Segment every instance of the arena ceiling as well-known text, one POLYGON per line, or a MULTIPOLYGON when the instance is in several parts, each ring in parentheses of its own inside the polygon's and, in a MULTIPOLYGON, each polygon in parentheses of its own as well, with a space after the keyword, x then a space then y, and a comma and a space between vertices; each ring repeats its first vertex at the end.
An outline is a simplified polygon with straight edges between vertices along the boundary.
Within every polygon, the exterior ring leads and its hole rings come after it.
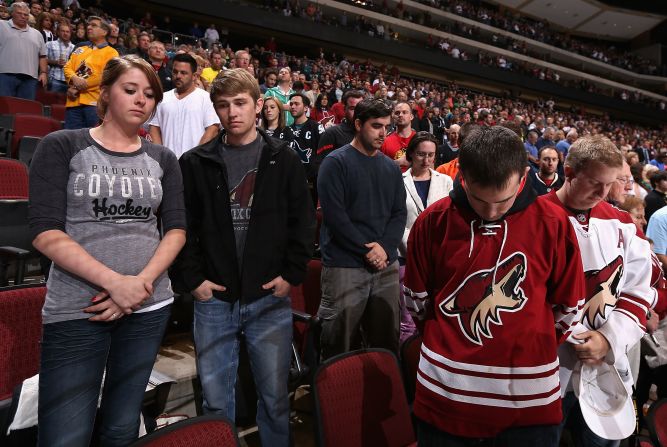
POLYGON ((540 19, 544 19, 562 28, 568 29, 573 33, 619 40, 630 40, 645 32, 649 31, 665 20, 667 16, 659 14, 625 9, 612 6, 593 0, 487 0, 507 7, 529 16, 540 19))

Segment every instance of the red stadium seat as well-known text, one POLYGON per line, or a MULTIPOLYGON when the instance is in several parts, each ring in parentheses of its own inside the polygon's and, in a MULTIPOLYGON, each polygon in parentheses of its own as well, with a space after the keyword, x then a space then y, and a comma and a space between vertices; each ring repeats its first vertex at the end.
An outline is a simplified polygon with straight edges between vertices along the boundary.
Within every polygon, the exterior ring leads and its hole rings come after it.
POLYGON ((20 161, 4 158, 0 158, 0 199, 5 200, 13 200, 17 199, 28 200, 28 170, 26 165, 20 161))
POLYGON ((54 104, 50 106, 51 110, 51 118, 63 122, 65 121, 65 114, 66 108, 64 104, 54 104))
POLYGON ((0 401, 11 398, 14 387, 26 379, 38 373, 39 367, 40 345, 42 330, 42 323, 41 310, 44 303, 46 288, 43 284, 0 289, 0 342, 0 401))
POLYGON ((317 371, 313 380, 313 387, 319 447, 332 447, 343 446, 348 447, 377 446, 394 447, 416 445, 410 412, 403 385, 397 359, 391 352, 380 349, 366 349, 336 356, 323 363, 317 371))
POLYGON ((13 126, 13 133, 10 146, 11 158, 18 158, 18 149, 21 138, 25 136, 38 137, 43 137, 52 132, 62 129, 62 123, 58 120, 38 115, 19 114, 15 116, 13 126))
POLYGON ((662 399, 652 404, 648 414, 646 420, 651 439, 654 445, 659 446, 663 446, 667 445, 667 399, 662 399))
POLYGON ((221 416, 215 415, 207 415, 185 420, 158 430, 141 438, 129 447, 235 447, 240 445, 235 427, 231 422, 221 416))
POLYGON ((291 373, 291 380, 296 384, 318 365, 319 354, 317 349, 319 338, 319 332, 318 321, 316 316, 321 298, 320 280, 321 272, 321 260, 313 259, 308 263, 306 278, 302 284, 291 289, 290 296, 293 311, 294 323, 293 341, 294 357, 296 362, 291 373), (300 362, 305 361, 305 365, 300 362))
POLYGON ((0 96, 0 114, 15 114, 22 113, 38 115, 43 115, 43 107, 41 102, 12 97, 0 96))
POLYGON ((59 93, 45 90, 38 87, 36 95, 36 100, 44 105, 51 106, 56 104, 65 106, 66 101, 66 95, 63 93, 59 93))

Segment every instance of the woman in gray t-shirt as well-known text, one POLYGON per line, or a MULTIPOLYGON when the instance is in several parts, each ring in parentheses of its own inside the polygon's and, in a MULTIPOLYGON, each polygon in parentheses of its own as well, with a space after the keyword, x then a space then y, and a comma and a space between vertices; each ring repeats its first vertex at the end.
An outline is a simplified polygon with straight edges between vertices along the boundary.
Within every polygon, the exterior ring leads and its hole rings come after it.
POLYGON ((30 168, 30 227, 34 234, 34 246, 53 261, 43 311, 43 331, 39 388, 39 444, 43 446, 88 446, 91 441, 100 391, 102 387, 100 445, 129 445, 138 435, 139 415, 144 394, 168 319, 173 295, 166 271, 185 242, 185 220, 182 179, 176 157, 167 149, 137 137, 140 126, 151 117, 163 94, 159 80, 150 65, 136 55, 110 60, 102 74, 98 111, 103 123, 95 128, 53 132, 41 141, 30 168), (158 219, 164 236, 160 237, 158 219))

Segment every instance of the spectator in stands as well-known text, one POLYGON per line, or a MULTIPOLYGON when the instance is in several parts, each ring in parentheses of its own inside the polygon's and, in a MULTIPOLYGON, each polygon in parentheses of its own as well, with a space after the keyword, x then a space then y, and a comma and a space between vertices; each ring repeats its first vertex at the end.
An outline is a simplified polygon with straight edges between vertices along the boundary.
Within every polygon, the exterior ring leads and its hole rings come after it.
POLYGON ((40 33, 46 43, 56 40, 58 38, 55 34, 55 25, 54 18, 52 14, 48 12, 41 12, 37 17, 36 28, 40 33))
MULTIPOLYGON (((408 145, 406 152, 406 159, 411 163, 411 167, 403 174, 403 179, 406 195, 407 220, 402 239, 399 245, 399 281, 402 288, 407 252, 408 235, 415 221, 424 209, 448 195, 453 186, 452 179, 448 176, 437 172, 433 170, 437 144, 438 140, 430 133, 421 131, 417 133, 408 145)), ((403 342, 417 331, 414 321, 405 306, 404 300, 400 299, 400 330, 399 343, 403 342)))
POLYGON ((208 89, 208 87, 223 69, 223 57, 221 52, 217 51, 212 51, 209 57, 210 66, 203 69, 201 73, 201 77, 204 84, 208 89))
POLYGON ((333 114, 329 110, 329 100, 325 93, 320 93, 316 98, 314 107, 311 111, 312 118, 319 123, 323 125, 325 130, 330 127, 334 125, 334 118, 333 114))
POLYGON ((341 123, 326 129, 324 133, 320 136, 319 145, 317 152, 317 157, 315 161, 317 170, 325 157, 334 150, 350 143, 353 139, 356 133, 354 125, 354 113, 356 109, 356 105, 364 98, 364 93, 357 90, 349 90, 343 95, 341 103, 344 108, 344 117, 341 123))
POLYGON ((281 135, 284 141, 291 141, 291 129, 285 125, 285 120, 283 112, 282 114, 283 105, 277 97, 269 97, 264 99, 261 115, 261 127, 267 135, 277 138, 281 135), (286 132, 289 132, 290 138, 287 138, 286 132))
POLYGON ((76 28, 72 40, 76 47, 82 44, 89 42, 87 38, 86 21, 81 21, 76 24, 76 28))
POLYGON ((538 134, 534 129, 528 132, 526 140, 524 144, 528 157, 528 161, 536 165, 539 164, 538 158, 538 154, 539 150, 536 145, 538 138, 538 134))
POLYGON ((215 25, 216 24, 211 24, 206 30, 203 37, 207 44, 207 48, 211 48, 213 44, 219 41, 220 37, 215 25))
POLYGON ((181 255, 180 273, 195 299, 194 333, 198 370, 202 384, 205 412, 222 415, 235 421, 235 388, 241 336, 245 341, 258 396, 257 422, 262 446, 286 447, 290 445, 288 381, 292 334, 292 317, 289 297, 290 289, 303 281, 312 251, 315 225, 314 211, 304 176, 293 174, 302 169, 300 159, 287 145, 267 136, 255 127, 255 118, 263 106, 257 82, 244 68, 223 71, 211 86, 211 97, 225 132, 219 137, 185 154, 181 159, 185 191, 185 203, 189 221, 186 245, 181 255), (252 226, 248 228, 252 210, 252 226), (219 175, 222 169, 227 175, 219 175))
POLYGON ((96 16, 90 16, 87 22, 87 35, 90 45, 81 46, 75 49, 64 67, 65 78, 68 84, 65 123, 65 129, 78 129, 97 125, 99 118, 96 111, 96 105, 99 99, 100 89, 100 83, 102 79, 102 73, 107 62, 118 55, 117 51, 108 45, 106 38, 110 30, 109 24, 101 18, 96 16))
POLYGON ((167 91, 173 89, 171 70, 167 67, 167 61, 165 45, 161 42, 156 40, 149 44, 148 53, 150 63, 158 75, 164 91, 167 91))
POLYGON ((657 171, 650 176, 650 182, 652 190, 647 194, 644 200, 646 204, 645 215, 647 221, 649 221, 655 212, 667 205, 667 172, 663 171, 657 171))
POLYGON ((263 95, 265 94, 267 90, 276 86, 278 74, 276 70, 270 69, 265 72, 264 83, 260 85, 260 90, 263 95))
POLYGON ((667 152, 663 151, 659 152, 655 159, 649 161, 650 164, 655 166, 660 170, 664 170, 667 165, 667 152))
POLYGON ((569 130, 567 134, 565 139, 559 140, 556 145, 556 150, 561 153, 563 157, 566 157, 570 146, 578 138, 578 134, 577 130, 573 128, 569 130))
POLYGON ((179 158, 188 150, 212 140, 219 132, 220 121, 214 109, 209 96, 205 90, 197 88, 194 83, 197 64, 194 58, 188 54, 177 54, 172 60, 172 81, 175 88, 165 93, 164 101, 159 105, 153 118, 150 122, 149 133, 153 142, 164 145, 174 152, 179 158))
POLYGON ((367 347, 384 348, 396 353, 398 349, 399 330, 398 275, 397 250, 405 227, 406 215, 405 201, 406 197, 400 172, 396 165, 382 155, 380 149, 391 121, 392 108, 383 100, 365 99, 355 105, 354 120, 356 134, 351 143, 334 151, 323 160, 318 177, 318 192, 323 215, 320 240, 323 266, 321 278, 322 298, 318 313, 322 323, 321 342, 323 359, 358 348, 362 333, 367 347))
POLYGON ((578 139, 571 147, 565 162, 565 184, 555 193, 545 197, 566 212, 573 227, 581 250, 583 269, 587 273, 585 302, 582 321, 585 331, 572 336, 580 343, 567 342, 559 348, 561 386, 566 392, 563 402, 563 420, 561 428, 570 420, 578 429, 571 431, 576 445, 591 446, 617 446, 620 442, 606 440, 594 433, 588 426, 592 412, 584 419, 579 409, 579 399, 572 390, 572 373, 578 361, 592 366, 605 361, 618 371, 624 371, 621 377, 627 390, 632 389, 633 376, 629 373, 627 351, 639 341, 645 332, 647 312, 655 298, 655 290, 650 287, 651 268, 650 244, 641 236, 627 214, 619 211, 602 200, 624 175, 622 154, 608 138, 597 135, 578 139))
POLYGON ((148 52, 151 41, 150 33, 143 31, 137 37, 138 47, 131 52, 134 54, 136 54, 150 62, 150 58, 148 52))
POLYGON ((535 144, 538 149, 542 148, 544 146, 550 146, 555 147, 556 143, 554 139, 556 135, 556 129, 550 126, 546 127, 541 137, 540 136, 535 144))
POLYGON ((277 97, 284 105, 284 112, 286 125, 290 126, 293 122, 293 118, 289 112, 289 96, 296 92, 292 89, 291 70, 288 66, 285 66, 280 69, 278 73, 278 85, 268 89, 264 95, 264 98, 273 97, 277 97))
POLYGON ((7 21, 0 21, 0 96, 11 96, 34 100, 38 83, 45 87, 48 81, 47 72, 48 68, 46 54, 46 46, 44 40, 39 32, 27 25, 30 10, 27 4, 23 2, 15 2, 10 6, 11 19, 7 21))
POLYGON ((413 411, 416 419, 419 446, 450 446, 493 445, 519 447, 558 447, 558 425, 561 419, 559 378, 553 367, 558 363, 557 349, 580 319, 578 309, 585 291, 585 278, 574 233, 564 214, 554 206, 536 198, 530 184, 525 148, 516 133, 499 126, 477 126, 463 135, 459 157, 460 179, 455 181, 449 196, 426 209, 412 227, 408 245, 404 294, 406 305, 423 326, 423 342, 413 411), (534 376, 519 374, 525 368, 542 372, 538 381, 534 376), (488 365, 493 365, 493 381, 479 371, 489 371, 488 365))
POLYGON ((250 63, 250 54, 245 50, 239 50, 235 52, 234 57, 236 68, 241 68, 246 70, 254 76, 255 72, 254 67, 250 63))
POLYGON ((58 40, 46 43, 47 53, 47 62, 49 67, 48 80, 48 90, 61 93, 66 93, 68 88, 63 68, 67 62, 74 48, 74 46, 70 40, 71 36, 71 28, 70 24, 66 22, 61 22, 58 28, 58 40))
POLYGON ((29 18, 29 23, 31 27, 35 27, 37 23, 37 18, 43 11, 43 6, 39 0, 31 0, 29 10, 30 13, 29 18))
POLYGON ((622 206, 619 206, 619 208, 629 213, 633 221, 639 230, 645 231, 647 223, 645 215, 645 205, 644 201, 637 197, 627 197, 622 206))
MULTIPOLYGON (((290 128, 290 146, 299 156, 305 169, 311 191, 316 204, 316 179, 317 173, 314 161, 315 155, 319 145, 320 136, 324 131, 324 126, 306 116, 306 112, 310 106, 310 99, 303 93, 295 93, 290 96, 289 109, 294 121, 290 128)), ((284 139, 282 135, 278 138, 284 139)))
POLYGON ((119 39, 119 29, 116 24, 110 23, 110 30, 109 35, 107 39, 109 45, 117 51, 120 56, 124 55, 128 53, 127 49, 119 39))
POLYGON ((653 159, 655 155, 655 151, 652 149, 651 144, 649 139, 644 139, 639 146, 633 150, 638 154, 640 162, 644 164, 649 163, 653 159))
POLYGON ((538 195, 543 195, 559 189, 564 184, 564 179, 560 177, 557 171, 559 160, 558 151, 554 148, 549 146, 545 146, 539 150, 538 157, 538 170, 531 170, 532 182, 532 186, 538 195))
POLYGON ((460 126, 457 124, 452 124, 447 131, 448 138, 446 142, 439 147, 439 151, 436 162, 436 166, 449 162, 458 157, 459 149, 459 138, 460 126))
POLYGON ((48 291, 43 309, 43 330, 39 379, 39 446, 88 446, 91 442, 96 414, 100 414, 99 435, 102 445, 129 445, 137 438, 144 392, 168 322, 173 295, 167 270, 185 242, 185 219, 181 175, 176 157, 165 148, 139 138, 137 134, 143 123, 150 118, 162 96, 159 80, 148 63, 134 56, 111 60, 102 76, 98 108, 103 124, 93 129, 68 130, 51 133, 40 142, 30 168, 30 226, 35 238, 32 245, 54 262, 47 284, 48 291), (97 409, 101 389, 101 409, 97 409))
POLYGON ((401 101, 397 101, 393 108, 393 122, 395 126, 395 131, 390 134, 384 141, 381 151, 398 165, 404 173, 407 170, 410 164, 405 157, 405 152, 410 141, 414 136, 416 132, 412 129, 413 114, 412 110, 408 102, 401 101))
POLYGON ((634 182, 629 165, 624 160, 623 162, 621 170, 616 180, 612 185, 606 198, 607 202, 608 202, 615 206, 621 206, 627 197, 635 195, 634 188, 634 182))

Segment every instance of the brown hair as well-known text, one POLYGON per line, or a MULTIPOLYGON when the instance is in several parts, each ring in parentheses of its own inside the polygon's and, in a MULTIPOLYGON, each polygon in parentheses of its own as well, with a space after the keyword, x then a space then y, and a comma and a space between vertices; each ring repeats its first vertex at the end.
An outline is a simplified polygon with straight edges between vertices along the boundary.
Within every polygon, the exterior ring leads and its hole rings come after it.
POLYGON ((645 209, 645 204, 643 200, 637 197, 633 196, 626 196, 624 202, 618 205, 619 208, 627 212, 631 212, 632 210, 640 208, 645 209))
MULTIPOLYGON (((140 70, 146 77, 153 92, 155 101, 155 107, 151 114, 151 119, 157 110, 157 106, 163 98, 163 91, 160 80, 152 66, 142 58, 136 55, 126 55, 121 57, 116 57, 107 62, 102 75, 102 80, 100 86, 101 93, 110 90, 113 84, 125 73, 131 69, 135 68, 140 70)), ((99 118, 103 119, 106 114, 108 106, 108 101, 104 99, 104 95, 100 94, 97 105, 97 113, 99 118)))
POLYGON ((248 71, 244 69, 237 68, 223 71, 219 74, 212 83, 210 89, 210 98, 213 103, 219 95, 228 96, 234 96, 243 93, 248 93, 256 104, 261 95, 258 82, 248 71))
POLYGON ((623 165, 623 156, 621 152, 610 139, 600 135, 581 137, 570 146, 565 162, 565 166, 571 167, 575 173, 581 172, 588 167, 588 165, 594 162, 602 164, 611 168, 621 168, 623 165))
POLYGON ((264 100, 264 104, 260 113, 262 120, 261 124, 261 128, 265 130, 267 129, 268 122, 265 117, 264 108, 268 102, 272 101, 275 102, 278 108, 278 125, 277 129, 283 129, 286 125, 285 115, 283 109, 283 103, 279 98, 275 97, 266 97, 264 100))

